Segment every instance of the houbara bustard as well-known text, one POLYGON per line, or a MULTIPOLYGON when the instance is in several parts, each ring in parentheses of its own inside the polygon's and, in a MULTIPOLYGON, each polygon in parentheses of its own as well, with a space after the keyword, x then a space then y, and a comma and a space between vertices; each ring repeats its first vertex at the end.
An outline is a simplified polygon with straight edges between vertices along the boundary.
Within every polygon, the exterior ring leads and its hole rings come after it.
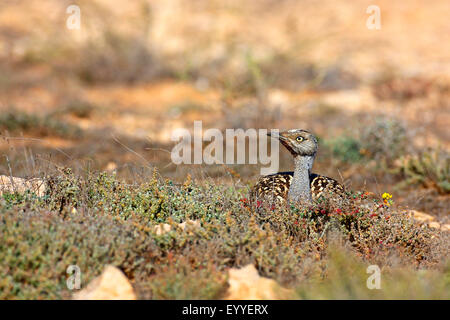
POLYGON ((261 177, 258 182, 251 190, 251 200, 267 200, 273 203, 285 203, 287 200, 292 203, 310 203, 322 196, 327 197, 340 198, 345 196, 345 190, 343 186, 334 179, 316 174, 311 172, 313 164, 318 148, 318 143, 316 137, 311 133, 305 130, 297 129, 293 129, 275 134, 267 134, 273 138, 277 138, 290 152, 293 155, 295 167, 293 172, 281 172, 274 174, 261 177))

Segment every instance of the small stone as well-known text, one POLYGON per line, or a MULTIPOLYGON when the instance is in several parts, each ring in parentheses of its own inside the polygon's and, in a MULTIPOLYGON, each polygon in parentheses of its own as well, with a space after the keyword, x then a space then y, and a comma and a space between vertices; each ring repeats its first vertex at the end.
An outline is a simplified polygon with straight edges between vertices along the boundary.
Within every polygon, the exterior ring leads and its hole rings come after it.
POLYGON ((435 217, 423 212, 415 210, 410 210, 408 214, 414 219, 419 222, 423 223, 428 224, 429 227, 437 229, 443 231, 450 231, 450 225, 448 224, 440 224, 439 222, 435 221, 435 217))
POLYGON ((114 162, 108 162, 105 168, 106 171, 113 172, 117 170, 117 164, 114 162))
POLYGON ((160 224, 156 226, 154 226, 153 230, 156 234, 157 235, 161 235, 166 233, 170 231, 171 229, 171 225, 167 224, 163 223, 165 224, 160 224))
MULTIPOLYGON (((157 235, 161 235, 166 233, 172 230, 172 226, 164 223, 165 224, 160 224, 156 226, 154 226, 153 230, 157 235)), ((178 226, 184 231, 187 225, 194 227, 200 227, 200 221, 196 220, 192 220, 188 219, 188 220, 182 223, 179 223, 178 226)))
POLYGON ((73 300, 136 300, 136 296, 132 287, 129 281, 122 271, 116 267, 111 265, 107 265, 101 275, 90 282, 86 288, 73 295, 73 300))
POLYGON ((293 296, 292 291, 280 286, 273 280, 268 278, 260 277, 255 267, 251 264, 239 269, 229 269, 229 288, 225 299, 230 300, 256 300, 267 299, 271 300, 276 299, 286 299, 293 296))
POLYGON ((184 222, 179 224, 179 227, 183 230, 185 230, 187 224, 188 225, 195 227, 200 227, 200 221, 196 220, 192 220, 188 219, 188 220, 184 222))
POLYGON ((28 179, 13 177, 12 176, 0 175, 0 197, 5 192, 9 193, 13 193, 17 192, 20 193, 24 193, 28 190, 32 192, 35 192, 37 196, 44 196, 47 186, 44 180, 38 178, 28 179))
POLYGON ((428 225, 429 223, 429 227, 437 229, 441 229, 441 225, 437 222, 429 222, 428 225))
POLYGON ((432 216, 426 213, 420 211, 414 210, 410 210, 409 215, 413 218, 418 221, 425 222, 429 222, 434 220, 436 219, 432 216))

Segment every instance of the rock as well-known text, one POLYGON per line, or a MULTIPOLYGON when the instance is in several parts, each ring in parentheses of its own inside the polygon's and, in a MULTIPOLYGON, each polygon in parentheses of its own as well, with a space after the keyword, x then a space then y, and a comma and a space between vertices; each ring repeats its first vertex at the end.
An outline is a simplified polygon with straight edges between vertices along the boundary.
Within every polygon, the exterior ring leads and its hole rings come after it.
POLYGON ((440 223, 436 221, 435 217, 423 212, 415 210, 410 210, 408 213, 411 217, 417 221, 428 224, 430 227, 444 231, 450 231, 450 224, 440 224, 440 223))
POLYGON ((161 235, 166 233, 170 231, 171 229, 171 225, 167 224, 163 223, 165 224, 160 224, 156 226, 154 226, 153 230, 157 235, 161 235))
POLYGON ((201 225, 200 226, 200 221, 196 220, 192 220, 188 219, 188 220, 184 222, 179 224, 178 226, 183 230, 185 230, 187 224, 188 225, 195 227, 200 227, 201 225))
POLYGON ((44 196, 47 186, 44 180, 38 178, 28 179, 14 177, 10 176, 0 175, 0 197, 5 192, 12 193, 16 192, 23 193, 29 190, 36 193, 39 196, 44 196))
POLYGON ((101 275, 90 282, 86 288, 73 295, 74 300, 136 300, 136 296, 129 281, 121 270, 111 265, 107 265, 101 275))
POLYGON ((409 215, 413 218, 418 221, 425 222, 430 222, 435 220, 435 217, 432 216, 423 212, 422 212, 415 210, 411 210, 409 213, 409 215))
MULTIPOLYGON (((154 227, 153 231, 158 235, 161 235, 166 233, 172 230, 172 226, 168 224, 164 223, 165 224, 160 224, 154 227)), ((182 223, 179 223, 178 226, 179 227, 183 230, 185 230, 186 226, 187 225, 195 227, 200 227, 200 221, 196 220, 192 220, 188 219, 188 220, 182 223)))
POLYGON ((105 165, 105 170, 111 172, 116 172, 118 167, 116 163, 114 162, 108 162, 106 166, 105 165))
POLYGON ((229 269, 229 288, 225 299, 230 300, 257 300, 266 299, 270 300, 277 299, 286 299, 293 296, 293 292, 280 286, 273 280, 268 278, 260 277, 255 267, 251 264, 239 269, 234 269, 236 268, 229 269))

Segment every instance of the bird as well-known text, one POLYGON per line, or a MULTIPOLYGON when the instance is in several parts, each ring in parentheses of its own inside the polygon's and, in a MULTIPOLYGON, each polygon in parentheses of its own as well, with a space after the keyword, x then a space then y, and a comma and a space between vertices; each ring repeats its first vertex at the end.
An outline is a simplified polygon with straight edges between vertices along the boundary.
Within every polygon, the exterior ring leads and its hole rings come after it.
POLYGON ((345 190, 344 186, 332 178, 311 172, 312 168, 318 149, 318 143, 317 139, 311 132, 301 129, 293 129, 276 133, 268 133, 268 136, 277 139, 287 148, 294 158, 295 171, 289 172, 281 172, 261 177, 251 191, 250 196, 251 201, 257 201, 268 200, 274 203, 303 203, 310 204, 321 197, 326 197, 331 196, 335 198, 340 198, 345 197, 345 190))

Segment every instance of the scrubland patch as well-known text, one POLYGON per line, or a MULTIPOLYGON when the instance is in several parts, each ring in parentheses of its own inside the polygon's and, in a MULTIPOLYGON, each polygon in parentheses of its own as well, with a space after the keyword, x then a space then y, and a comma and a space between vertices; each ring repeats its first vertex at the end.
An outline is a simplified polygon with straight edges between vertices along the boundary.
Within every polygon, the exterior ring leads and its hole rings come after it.
POLYGON ((354 202, 331 204, 323 200, 308 208, 287 207, 273 208, 255 207, 246 200, 248 190, 244 189, 197 183, 189 179, 178 185, 163 179, 156 173, 146 182, 129 185, 108 173, 91 173, 84 177, 73 174, 70 169, 65 169, 47 181, 49 187, 44 197, 38 197, 32 193, 3 195, 0 204, 0 265, 7 275, 0 284, 1 298, 69 298, 71 293, 66 286, 66 268, 70 265, 78 265, 82 272, 82 284, 86 284, 101 272, 104 265, 111 264, 120 268, 131 281, 139 298, 166 299, 216 299, 224 297, 227 287, 226 275, 229 268, 254 264, 260 275, 273 279, 295 292, 291 298, 413 298, 443 298, 448 292, 446 254, 447 233, 417 223, 406 213, 392 208, 388 201, 365 199, 365 194, 348 194, 354 202), (370 264, 376 264, 382 269, 383 289, 374 291, 367 289, 365 283, 368 275, 363 272, 370 264), (173 226, 170 231, 157 235, 153 228, 160 223, 166 223, 173 226), (201 225, 187 225, 183 230, 176 225, 189 219, 199 221, 201 225), (416 291, 408 290, 413 285, 416 291), (364 206, 361 201, 369 201, 364 206))

